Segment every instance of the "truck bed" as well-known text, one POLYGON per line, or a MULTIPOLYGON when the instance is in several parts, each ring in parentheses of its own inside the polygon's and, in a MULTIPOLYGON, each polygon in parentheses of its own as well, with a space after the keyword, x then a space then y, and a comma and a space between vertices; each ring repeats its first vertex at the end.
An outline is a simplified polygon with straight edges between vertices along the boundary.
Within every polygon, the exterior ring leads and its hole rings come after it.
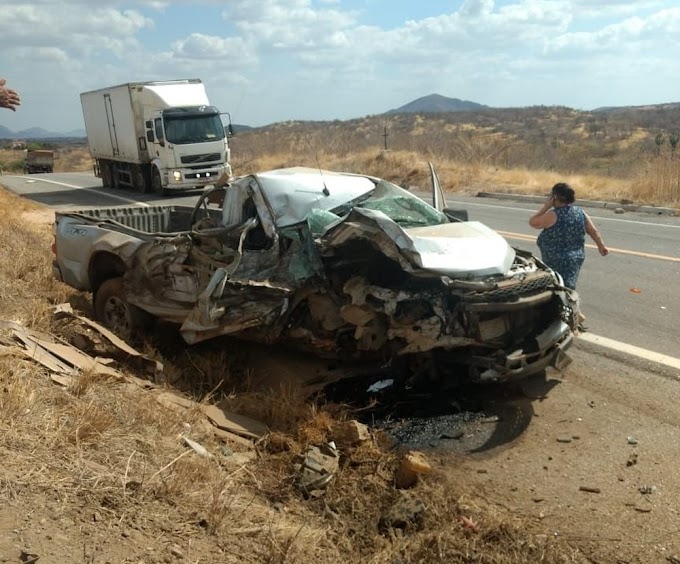
POLYGON ((159 206, 141 207, 135 206, 102 208, 66 211, 56 212, 57 223, 60 217, 66 216, 83 218, 88 222, 118 224, 134 231, 149 234, 167 234, 185 232, 190 229, 189 223, 193 210, 192 206, 172 205, 174 206, 159 206))

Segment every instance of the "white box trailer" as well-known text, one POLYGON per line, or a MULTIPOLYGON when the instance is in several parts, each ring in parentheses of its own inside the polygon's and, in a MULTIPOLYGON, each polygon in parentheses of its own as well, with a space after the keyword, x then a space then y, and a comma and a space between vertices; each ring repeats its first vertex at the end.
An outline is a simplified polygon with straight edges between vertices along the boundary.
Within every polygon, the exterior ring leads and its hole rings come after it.
POLYGON ((95 161, 95 174, 101 178, 105 187, 127 186, 143 191, 167 192, 202 187, 212 184, 223 175, 231 176, 228 137, 218 109, 210 105, 204 86, 200 79, 128 83, 87 92, 81 94, 81 102, 90 152, 95 161))

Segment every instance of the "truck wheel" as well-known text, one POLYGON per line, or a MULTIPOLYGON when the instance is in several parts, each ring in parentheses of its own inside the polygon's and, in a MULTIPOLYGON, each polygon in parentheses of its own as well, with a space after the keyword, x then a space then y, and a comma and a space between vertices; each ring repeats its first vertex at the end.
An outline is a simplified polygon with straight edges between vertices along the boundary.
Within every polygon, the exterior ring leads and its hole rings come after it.
POLYGON ((100 172, 102 180, 102 184, 104 188, 111 188, 111 167, 108 162, 102 161, 100 164, 100 172))
POLYGON ((153 319, 150 315, 133 305, 127 302, 123 288, 123 281, 121 277, 107 279, 99 288, 94 297, 94 310, 96 318, 108 328, 125 340, 133 341, 143 335, 150 326, 153 319))
POLYGON ((162 181, 161 176, 158 170, 154 168, 152 174, 152 188, 154 193, 164 196, 167 195, 167 191, 162 185, 162 181))

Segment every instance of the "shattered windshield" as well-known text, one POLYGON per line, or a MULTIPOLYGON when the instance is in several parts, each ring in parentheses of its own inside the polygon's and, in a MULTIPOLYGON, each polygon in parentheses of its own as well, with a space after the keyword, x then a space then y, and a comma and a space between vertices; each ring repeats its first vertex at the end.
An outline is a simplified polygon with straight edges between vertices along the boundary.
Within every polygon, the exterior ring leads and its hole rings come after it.
POLYGON ((318 234, 324 231, 330 224, 346 215, 354 208, 368 209, 382 212, 403 228, 421 227, 449 223, 448 218, 416 196, 397 186, 384 180, 378 180, 375 185, 375 189, 357 199, 337 207, 331 211, 319 209, 312 209, 306 219, 312 233, 318 234))
POLYGON ((355 203, 354 207, 379 211, 385 214, 403 228, 420 227, 448 223, 447 217, 416 196, 393 184, 381 179, 376 185, 376 189, 367 196, 355 203))

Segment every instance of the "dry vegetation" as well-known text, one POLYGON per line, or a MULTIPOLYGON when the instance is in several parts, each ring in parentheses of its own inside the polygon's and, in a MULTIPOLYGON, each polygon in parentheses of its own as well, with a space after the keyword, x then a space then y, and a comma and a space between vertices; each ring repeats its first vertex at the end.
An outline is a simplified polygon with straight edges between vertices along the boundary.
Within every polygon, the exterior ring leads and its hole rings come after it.
MULTIPOLYGON (((238 132, 232 140, 233 169, 239 174, 280 167, 300 165, 375 174, 405 185, 424 185, 427 181, 427 161, 434 161, 446 190, 466 192, 492 188, 498 191, 541 194, 558 181, 569 181, 583 199, 629 200, 654 205, 680 206, 680 157, 677 153, 680 104, 639 108, 620 108, 609 111, 587 112, 560 107, 537 107, 423 115, 405 114, 373 116, 347 121, 317 122, 286 122, 238 132)), ((45 148, 55 148, 55 171, 91 171, 92 165, 85 143, 72 140, 67 143, 47 143, 45 148)), ((24 153, 10 149, 0 149, 0 165, 7 171, 20 171, 24 153)))
POLYGON ((557 181, 573 183, 580 198, 617 200, 624 199, 659 205, 680 206, 680 156, 676 154, 674 128, 680 119, 680 109, 656 109, 606 113, 580 112, 565 108, 526 108, 469 113, 375 116, 344 122, 289 122, 238 133, 232 141, 235 170, 244 172, 298 164, 376 174, 405 185, 426 183, 426 161, 434 161, 446 189, 463 192, 489 188, 522 193, 544 193, 557 181), (386 132, 389 152, 384 152, 386 132))
MULTIPOLYGON (((39 555, 41 562, 125 563, 188 562, 466 562, 503 563, 526 562, 582 562, 577 550, 539 530, 540 522, 522 518, 482 500, 466 487, 465 475, 436 471, 410 491, 427 505, 422 529, 383 535, 378 532, 379 515, 399 494, 393 487, 396 454, 375 441, 342 451, 341 469, 323 498, 306 500, 293 486, 293 458, 308 445, 331 439, 332 421, 352 415, 346 407, 306 401, 294 387, 254 386, 258 375, 249 369, 247 348, 227 341, 216 347, 186 350, 162 335, 154 335, 145 350, 163 360, 174 387, 199 400, 213 400, 265 421, 272 432, 257 446, 254 461, 229 451, 243 451, 241 443, 219 443, 198 413, 163 409, 155 399, 161 388, 147 389, 82 372, 68 388, 55 385, 44 368, 0 348, 0 458, 0 550, 5 562, 32 561, 29 555, 39 555), (179 434, 187 432, 215 455, 204 459, 182 444, 179 434), (464 526, 461 515, 476 521, 478 530, 464 526)), ((3 190, 0 194, 0 309, 5 319, 15 320, 33 329, 68 339, 73 329, 66 321, 53 319, 51 307, 65 300, 84 315, 91 314, 88 297, 52 280, 49 215, 3 190)))
MULTIPOLYGON (((293 460, 309 445, 332 439, 332 421, 353 416, 347 407, 307 401, 294 385, 265 385, 251 361, 264 351, 225 341, 219 345, 185 349, 174 334, 152 335, 144 346, 147 353, 162 359, 173 387, 200 401, 214 401, 265 422, 272 431, 257 447, 255 460, 225 455, 244 448, 239 444, 219 444, 198 414, 161 409, 156 399, 159 389, 144 389, 84 372, 66 389, 51 382, 45 371, 28 360, 0 354, 0 455, 4 461, 0 473, 0 554, 21 550, 43 556, 40 562, 170 562, 181 558, 191 562, 559 562, 583 562, 580 552, 541 531, 539 523, 513 515, 481 499, 467 487, 464 474, 456 474, 454 461, 421 482, 412 493, 427 505, 422 530, 382 536, 377 525, 381 512, 399 496, 393 485, 397 454, 376 441, 342 452, 341 469, 323 498, 306 500, 293 486, 293 460), (179 436, 190 428, 191 436, 215 454, 213 459, 201 458, 183 445, 179 436), (461 515, 479 523, 477 533, 464 525, 461 515)), ((279 124, 238 134, 232 141, 235 170, 241 173, 284 166, 304 165, 371 173, 407 186, 427 184, 427 160, 435 162, 444 186, 455 191, 486 189, 541 193, 558 180, 572 181, 581 197, 632 200, 668 205, 680 204, 680 161, 667 143, 659 145, 654 140, 665 122, 642 122, 639 116, 583 114, 569 109, 531 109, 470 115, 373 117, 348 122, 279 124), (382 151, 386 127, 389 151, 382 151)), ((89 298, 54 281, 51 274, 50 223, 23 199, 0 192, 0 310, 4 318, 68 339, 72 328, 52 317, 52 306, 66 300, 84 315, 91 315, 89 298), (42 216, 42 224, 27 220, 42 216)), ((91 163, 84 145, 57 146, 55 171, 90 171, 91 163)), ((7 172, 20 165, 22 152, 0 150, 0 163, 7 172)))

